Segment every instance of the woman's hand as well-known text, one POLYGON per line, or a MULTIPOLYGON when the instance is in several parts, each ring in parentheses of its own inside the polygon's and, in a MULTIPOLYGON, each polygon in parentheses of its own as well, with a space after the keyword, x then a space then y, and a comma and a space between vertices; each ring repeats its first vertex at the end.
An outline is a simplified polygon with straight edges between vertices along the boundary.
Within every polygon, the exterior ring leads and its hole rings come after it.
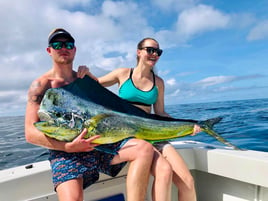
POLYGON ((97 81, 98 81, 97 77, 96 77, 90 72, 89 68, 85 65, 82 65, 78 67, 77 77, 79 78, 83 78, 86 74, 87 75, 93 79, 97 81))
POLYGON ((200 126, 195 124, 194 126, 193 133, 190 135, 193 136, 202 131, 200 127, 200 126))

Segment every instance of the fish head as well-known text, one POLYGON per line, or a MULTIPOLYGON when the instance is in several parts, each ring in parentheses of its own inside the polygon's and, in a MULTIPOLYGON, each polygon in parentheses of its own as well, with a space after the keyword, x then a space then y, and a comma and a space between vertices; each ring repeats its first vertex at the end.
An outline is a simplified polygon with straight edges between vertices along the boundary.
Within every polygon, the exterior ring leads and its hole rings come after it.
POLYGON ((48 137, 56 139, 60 141, 71 141, 79 135, 80 131, 80 130, 75 128, 71 129, 67 126, 63 125, 59 126, 53 123, 53 122, 44 121, 40 121, 33 124, 39 130, 44 133, 48 137))
POLYGON ((52 89, 48 89, 45 94, 43 99, 40 105, 40 110, 51 111, 59 110, 64 107, 65 108, 67 108, 64 110, 69 110, 67 109, 71 107, 65 107, 72 104, 71 103, 72 100, 68 98, 68 94, 66 94, 66 91, 62 90, 59 88, 54 88, 52 89))
POLYGON ((83 116, 81 116, 74 112, 53 111, 51 112, 40 110, 38 111, 38 115, 40 119, 40 121, 45 122, 47 122, 56 126, 65 127, 67 127, 71 129, 78 129, 82 130, 85 121, 83 116))
POLYGON ((39 109, 38 114, 40 121, 45 121, 58 126, 62 126, 67 127, 71 129, 75 128, 78 129, 82 129, 85 117, 85 114, 83 108, 84 108, 79 101, 75 98, 68 92, 59 88, 48 89, 40 105, 39 109))

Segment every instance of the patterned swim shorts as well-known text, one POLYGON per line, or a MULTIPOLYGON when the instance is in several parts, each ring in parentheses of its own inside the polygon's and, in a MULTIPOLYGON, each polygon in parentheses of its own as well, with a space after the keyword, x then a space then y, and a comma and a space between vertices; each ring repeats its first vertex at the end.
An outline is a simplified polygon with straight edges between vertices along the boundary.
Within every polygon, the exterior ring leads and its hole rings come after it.
MULTIPOLYGON (((126 164, 126 162, 114 165, 109 165, 115 154, 95 150, 88 152, 73 153, 69 153, 61 151, 50 150, 50 155, 49 160, 51 164, 52 173, 53 177, 53 182, 55 189, 60 184, 64 182, 72 179, 83 178, 83 187, 84 189, 96 182, 99 178, 99 172, 109 175, 113 177, 117 175, 120 171, 126 164)), ((105 145, 97 146, 100 147, 104 147, 109 150, 117 151, 125 144, 126 140, 116 143, 105 145)))

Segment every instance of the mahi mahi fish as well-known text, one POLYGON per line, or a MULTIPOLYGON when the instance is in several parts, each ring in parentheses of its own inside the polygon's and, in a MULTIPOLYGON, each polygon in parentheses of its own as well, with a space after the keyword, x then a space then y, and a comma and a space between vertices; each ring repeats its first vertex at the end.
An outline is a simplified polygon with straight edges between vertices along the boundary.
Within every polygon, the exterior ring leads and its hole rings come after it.
POLYGON ((88 131, 85 139, 95 135, 102 136, 92 142, 99 144, 107 144, 117 142, 124 139, 132 137, 153 142, 166 140, 170 140, 192 134, 193 130, 195 124, 199 125, 202 131, 210 135, 215 138, 220 142, 235 149, 240 149, 227 141, 212 129, 214 125, 219 122, 222 118, 218 117, 202 121, 183 119, 168 118, 146 113, 127 102, 103 87, 88 77, 83 79, 79 79, 69 85, 59 88, 52 88, 47 90, 41 103, 38 113, 40 121, 35 123, 35 127, 49 137, 62 141, 71 141, 77 137, 85 127, 88 131))

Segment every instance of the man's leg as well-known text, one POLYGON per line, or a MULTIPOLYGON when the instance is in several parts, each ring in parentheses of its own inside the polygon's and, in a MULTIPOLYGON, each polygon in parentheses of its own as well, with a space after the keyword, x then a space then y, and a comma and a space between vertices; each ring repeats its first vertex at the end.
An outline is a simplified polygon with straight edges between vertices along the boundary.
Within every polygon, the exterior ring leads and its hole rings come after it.
POLYGON ((57 151, 50 150, 50 157, 49 157, 51 165, 53 183, 59 199, 61 201, 78 201, 83 200, 83 187, 87 187, 96 182, 99 177, 99 173, 96 165, 97 165, 98 160, 95 158, 98 157, 98 152, 94 151, 81 153, 69 153, 57 151))
POLYGON ((120 163, 126 161, 130 162, 129 168, 127 176, 127 182, 126 186, 127 188, 127 201, 144 201, 146 196, 147 189, 149 181, 149 178, 154 151, 153 146, 149 143, 145 141, 137 139, 131 139, 118 151, 118 155, 115 156, 111 162, 112 165, 120 163))
POLYGON ((77 179, 75 179, 69 180, 65 182, 60 184, 56 189, 59 201, 83 201, 83 179, 81 178, 77 179))

